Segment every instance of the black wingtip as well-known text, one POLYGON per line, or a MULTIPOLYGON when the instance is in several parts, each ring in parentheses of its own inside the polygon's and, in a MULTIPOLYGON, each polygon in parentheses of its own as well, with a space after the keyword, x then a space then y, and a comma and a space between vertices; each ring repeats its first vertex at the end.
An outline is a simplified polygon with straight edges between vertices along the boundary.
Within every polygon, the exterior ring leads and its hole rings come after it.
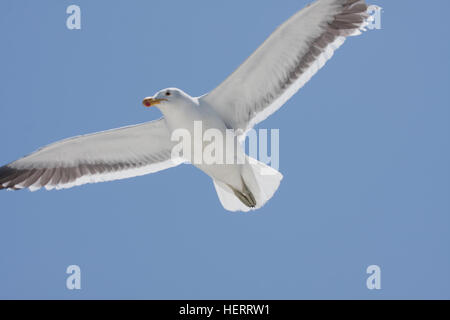
POLYGON ((15 169, 10 167, 7 165, 0 167, 0 181, 1 181, 6 178, 12 175, 16 171, 15 169))
MULTIPOLYGON (((0 190, 7 189, 9 188, 4 186, 3 185, 11 180, 17 173, 17 169, 12 168, 7 165, 0 167, 0 190)), ((11 188, 11 189, 15 190, 12 188, 11 188)))

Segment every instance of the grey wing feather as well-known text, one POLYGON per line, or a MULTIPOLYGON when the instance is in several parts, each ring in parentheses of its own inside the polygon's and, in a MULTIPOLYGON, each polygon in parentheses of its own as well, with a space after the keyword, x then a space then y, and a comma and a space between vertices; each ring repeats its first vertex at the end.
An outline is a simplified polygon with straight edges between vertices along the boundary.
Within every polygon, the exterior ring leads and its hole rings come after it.
POLYGON ((57 142, 43 148, 27 156, 0 168, 0 189, 6 189, 15 190, 27 188, 34 190, 44 187, 48 189, 55 189, 67 188, 83 184, 122 179, 146 174, 166 169, 184 162, 180 159, 174 159, 170 156, 173 144, 170 140, 169 132, 164 119, 159 120, 145 123, 72 138, 57 142))

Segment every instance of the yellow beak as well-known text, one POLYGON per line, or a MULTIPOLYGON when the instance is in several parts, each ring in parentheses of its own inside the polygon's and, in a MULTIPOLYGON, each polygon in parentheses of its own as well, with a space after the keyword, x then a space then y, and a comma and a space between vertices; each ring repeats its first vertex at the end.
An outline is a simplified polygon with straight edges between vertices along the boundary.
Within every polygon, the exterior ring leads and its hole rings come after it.
POLYGON ((142 101, 144 102, 142 102, 145 107, 151 107, 155 105, 159 104, 163 101, 167 101, 167 99, 156 99, 149 97, 146 98, 142 101))

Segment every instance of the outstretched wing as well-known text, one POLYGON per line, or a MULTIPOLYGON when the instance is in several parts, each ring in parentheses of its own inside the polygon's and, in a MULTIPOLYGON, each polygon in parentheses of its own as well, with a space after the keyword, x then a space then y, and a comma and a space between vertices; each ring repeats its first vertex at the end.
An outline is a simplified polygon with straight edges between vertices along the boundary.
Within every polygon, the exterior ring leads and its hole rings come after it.
POLYGON ((0 189, 9 189, 14 190, 28 188, 33 191, 43 187, 47 189, 55 189, 68 188, 82 184, 109 181, 143 175, 169 168, 179 164, 183 161, 179 159, 171 159, 172 144, 164 118, 162 119, 137 125, 76 137, 60 141, 45 147, 27 156, 0 168, 0 189))
POLYGON ((225 121, 230 128, 241 129, 245 132, 259 122, 265 119, 278 109, 300 89, 332 56, 335 50, 343 44, 347 36, 359 35, 367 24, 367 6, 364 0, 317 0, 293 16, 276 30, 237 70, 215 89, 201 99, 214 108, 225 121))

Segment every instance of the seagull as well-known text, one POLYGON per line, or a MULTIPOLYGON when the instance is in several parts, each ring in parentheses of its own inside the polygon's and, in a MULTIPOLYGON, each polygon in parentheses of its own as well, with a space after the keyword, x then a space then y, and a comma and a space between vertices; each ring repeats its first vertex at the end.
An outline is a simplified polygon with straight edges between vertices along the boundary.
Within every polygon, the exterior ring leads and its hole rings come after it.
MULTIPOLYGON (((212 178, 219 199, 225 210, 246 212, 260 208, 274 195, 283 177, 278 171, 246 155, 242 143, 238 144, 237 151, 232 154, 232 163, 192 163, 192 152, 184 150, 176 156, 173 151, 176 144, 172 136, 180 128, 194 134, 194 123, 202 122, 203 129, 214 129, 224 134, 228 130, 234 130, 233 140, 242 142, 248 130, 275 112, 321 69, 348 37, 361 34, 369 22, 365 0, 316 0, 294 15, 275 30, 263 44, 236 70, 223 82, 208 94, 198 97, 192 97, 178 88, 165 89, 143 100, 144 107, 157 107, 163 115, 161 119, 131 126, 69 138, 46 146, 33 153, 0 168, 0 189, 16 190, 29 188, 32 192, 39 189, 64 189, 85 184, 122 179, 144 175, 163 170, 188 162, 195 166, 212 178)), ((223 148, 225 153, 232 153, 227 146, 223 148)), ((201 151, 207 147, 207 143, 201 143, 201 151)))

